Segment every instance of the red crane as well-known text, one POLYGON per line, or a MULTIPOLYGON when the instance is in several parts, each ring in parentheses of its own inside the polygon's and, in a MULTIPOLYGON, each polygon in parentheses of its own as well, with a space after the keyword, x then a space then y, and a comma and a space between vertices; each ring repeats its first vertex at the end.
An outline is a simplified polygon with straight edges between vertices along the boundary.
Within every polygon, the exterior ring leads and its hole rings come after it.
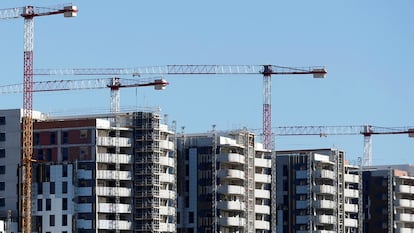
POLYGON ((325 137, 331 135, 364 135, 364 147, 363 156, 362 160, 363 166, 372 166, 372 135, 379 135, 402 134, 408 134, 409 137, 414 137, 414 127, 384 127, 368 125, 355 125, 353 126, 289 126, 277 127, 273 128, 275 136, 316 136, 325 137))
POLYGON ((22 199, 22 219, 21 223, 22 229, 22 233, 31 233, 31 193, 32 171, 33 138, 33 126, 32 113, 33 99, 32 95, 33 89, 33 54, 34 22, 34 18, 40 16, 46 16, 60 14, 64 14, 65 17, 73 17, 77 15, 77 7, 72 5, 58 5, 60 6, 48 7, 41 7, 27 6, 0 10, 0 19, 4 20, 5 19, 24 18, 24 76, 23 80, 24 84, 23 97, 23 116, 22 120, 23 134, 23 157, 22 161, 23 165, 23 176, 22 199))
POLYGON ((259 74, 263 75, 263 144, 266 149, 272 149, 272 135, 271 102, 271 75, 299 75, 312 74, 314 78, 324 78, 327 73, 326 69, 323 67, 314 67, 298 68, 270 65, 167 65, 165 66, 156 66, 129 68, 80 68, 70 69, 38 69, 34 70, 34 75, 114 75, 118 76, 123 75, 131 75, 135 76, 146 75, 255 75, 259 74))

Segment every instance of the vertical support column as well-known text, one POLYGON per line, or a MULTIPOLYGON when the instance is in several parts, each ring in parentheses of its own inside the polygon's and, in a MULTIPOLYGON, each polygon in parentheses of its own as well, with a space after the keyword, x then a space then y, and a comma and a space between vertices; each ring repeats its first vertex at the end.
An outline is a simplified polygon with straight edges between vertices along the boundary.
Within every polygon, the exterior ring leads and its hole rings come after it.
MULTIPOLYGON (((33 17, 26 17, 24 23, 24 82, 23 105, 23 116, 22 120, 23 134, 23 157, 22 161, 23 165, 23 181, 22 212, 22 233, 31 233, 31 226, 32 222, 31 215, 31 194, 32 172, 33 139, 33 124, 32 113, 33 105, 32 107, 33 99, 32 95, 33 93, 33 42, 34 22, 33 17)), ((31 9, 25 9, 28 11, 31 9)))

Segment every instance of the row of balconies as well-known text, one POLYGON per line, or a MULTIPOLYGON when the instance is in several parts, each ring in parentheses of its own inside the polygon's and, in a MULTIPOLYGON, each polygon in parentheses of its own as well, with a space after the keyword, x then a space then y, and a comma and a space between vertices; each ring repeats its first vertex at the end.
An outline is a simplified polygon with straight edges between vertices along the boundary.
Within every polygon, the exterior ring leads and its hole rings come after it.
MULTIPOLYGON (((217 161, 219 162, 226 163, 230 163, 245 164, 245 156, 240 154, 234 153, 227 153, 225 154, 221 154, 217 155, 217 161)), ((270 159, 256 158, 254 160, 254 166, 256 167, 271 168, 271 161, 270 159)))
MULTIPOLYGON (((245 187, 241 186, 233 185, 221 185, 217 187, 217 192, 221 194, 230 195, 239 195, 244 196, 246 191, 245 187)), ((270 190, 255 189, 255 197, 257 198, 270 199, 271 192, 270 191, 270 190)))
POLYGON ((118 137, 98 137, 97 140, 97 146, 113 146, 126 147, 130 147, 132 146, 130 138, 118 137))
MULTIPOLYGON (((315 178, 319 178, 335 180, 338 179, 335 177, 337 177, 334 171, 324 169, 322 170, 317 170, 313 172, 313 174, 315 178)), ((348 174, 344 174, 344 181, 350 183, 359 183, 359 177, 358 175, 348 174)), ((299 179, 305 179, 309 178, 309 171, 307 170, 300 170, 296 171, 296 178, 299 179)))
POLYGON ((131 164, 132 162, 132 155, 124 154, 118 154, 102 153, 98 153, 97 156, 97 162, 102 163, 116 163, 127 164, 131 164))
MULTIPOLYGON (((218 224, 219 226, 230 227, 245 227, 246 225, 246 219, 241 217, 219 217, 218 224)), ((255 220, 255 228, 259 230, 270 230, 270 222, 268 221, 255 220)))
MULTIPOLYGON (((245 177, 245 172, 241 170, 231 169, 219 169, 217 172, 217 177, 221 178, 230 179, 236 179, 245 180, 246 176, 245 177)), ((266 183, 271 183, 271 175, 263 174, 254 174, 254 178, 255 182, 266 183)))
MULTIPOLYGON (((310 219, 312 218, 314 223, 314 225, 322 225, 320 224, 328 225, 332 225, 337 223, 337 219, 336 216, 330 215, 321 215, 310 217, 312 216, 305 215, 307 216, 296 216, 296 223, 299 224, 308 224, 310 219)), ((344 223, 345 226, 348 227, 358 227, 358 221, 357 219, 345 218, 344 223)))
MULTIPOLYGON (((322 209, 334 209, 337 207, 337 203, 335 201, 329 200, 316 200, 312 202, 312 206, 313 208, 322 209)), ((345 204, 345 212, 349 212, 356 213, 358 212, 358 205, 356 204, 345 204)), ((309 200, 299 200, 301 201, 296 201, 296 208, 299 209, 303 209, 308 208, 309 204, 309 200)))

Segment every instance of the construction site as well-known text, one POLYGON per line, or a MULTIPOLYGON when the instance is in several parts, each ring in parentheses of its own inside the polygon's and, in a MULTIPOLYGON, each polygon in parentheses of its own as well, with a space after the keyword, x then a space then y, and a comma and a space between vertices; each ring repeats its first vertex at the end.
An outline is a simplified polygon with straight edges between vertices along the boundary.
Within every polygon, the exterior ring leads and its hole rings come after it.
MULTIPOLYGON (((414 127, 407 125, 391 127, 366 124, 274 126, 271 80, 279 76, 311 80, 305 82, 324 82, 332 77, 325 66, 292 67, 268 64, 248 64, 236 65, 214 64, 204 65, 196 64, 140 66, 115 68, 102 66, 66 68, 37 68, 34 54, 35 22, 40 17, 46 21, 59 16, 67 18, 78 17, 78 5, 64 4, 44 7, 28 6, 0 9, 0 22, 17 21, 12 26, 23 26, 23 82, 0 84, 0 95, 5 96, 22 96, 23 104, 10 108, 0 107, 0 233, 48 233, 52 232, 103 233, 193 233, 197 232, 246 233, 375 233, 414 233, 414 167, 411 163, 376 165, 372 137, 401 135, 408 138, 414 137, 414 127), (149 87, 161 92, 180 82, 177 78, 210 79, 215 77, 256 79, 260 78, 262 103, 260 111, 260 128, 249 126, 223 128, 214 124, 204 125, 205 131, 194 131, 178 125, 179 119, 169 120, 169 115, 158 107, 136 104, 132 107, 123 107, 120 92, 129 89, 141 90, 149 87), (104 102, 92 93, 99 89, 110 90, 108 109, 95 111, 96 106, 74 113, 53 114, 36 108, 38 94, 54 98, 52 93, 85 93, 85 101, 104 102), (348 157, 346 149, 333 146, 295 146, 287 150, 278 148, 280 138, 322 138, 347 136, 363 139, 357 159, 348 157)), ((239 96, 256 95, 235 91, 238 87, 232 84, 224 97, 210 89, 211 96, 218 96, 213 105, 205 107, 213 119, 223 111, 219 105, 226 105, 225 111, 232 112, 237 106, 239 96)), ((205 113, 186 106, 189 121, 204 117, 205 113)), ((277 107, 277 117, 282 118, 289 113, 277 107)), ((241 104, 243 112, 255 112, 246 104, 241 104)), ((185 96, 190 101, 194 97, 185 96)), ((56 33, 68 33, 63 30, 56 33)))

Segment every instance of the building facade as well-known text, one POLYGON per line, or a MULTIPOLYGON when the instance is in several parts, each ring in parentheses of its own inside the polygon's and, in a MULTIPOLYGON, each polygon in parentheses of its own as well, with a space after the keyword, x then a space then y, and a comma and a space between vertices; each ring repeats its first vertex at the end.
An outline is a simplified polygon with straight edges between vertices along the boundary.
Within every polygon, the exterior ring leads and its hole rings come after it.
MULTIPOLYGON (((128 112, 130 113, 85 115, 80 116, 54 117, 49 116, 36 120, 34 124, 34 132, 33 155, 36 160, 33 171, 33 230, 40 233, 55 232, 71 232, 94 233, 119 232, 123 233, 134 232, 175 232, 176 194, 174 133, 169 130, 167 125, 161 124, 160 114, 153 112, 128 112)), ((20 120, 15 114, 5 118, 6 124, 14 122, 15 138, 20 138, 20 120)), ((18 194, 19 190, 15 190, 14 210, 18 213, 18 194)), ((20 159, 6 157, 7 162, 18 164, 20 159)), ((5 148, 5 154, 11 153, 11 146, 7 147, 0 144, 0 149, 5 148)), ((19 145, 15 145, 15 154, 21 156, 19 145)), ((18 174, 18 168, 15 164, 15 170, 10 176, 18 174)), ((15 178, 14 187, 18 187, 19 178, 15 178)), ((0 177, 0 182, 7 180, 0 177)), ((13 200, 12 196, 6 203, 13 200)))
POLYGON ((262 145, 256 142, 256 136, 248 131, 239 131, 218 133, 214 132, 206 134, 184 135, 177 137, 178 159, 178 191, 179 195, 178 202, 177 224, 178 232, 186 233, 201 232, 221 232, 225 233, 236 232, 271 232, 271 151, 263 149, 262 145))
POLYGON ((354 232, 358 232, 359 226, 359 219, 361 215, 359 206, 360 190, 360 171, 358 167, 350 166, 345 160, 345 155, 343 151, 332 149, 323 149, 319 150, 310 150, 276 151, 276 202, 277 232, 284 233, 298 232, 302 233, 309 232, 316 232, 333 233, 344 232, 349 233, 354 232))

